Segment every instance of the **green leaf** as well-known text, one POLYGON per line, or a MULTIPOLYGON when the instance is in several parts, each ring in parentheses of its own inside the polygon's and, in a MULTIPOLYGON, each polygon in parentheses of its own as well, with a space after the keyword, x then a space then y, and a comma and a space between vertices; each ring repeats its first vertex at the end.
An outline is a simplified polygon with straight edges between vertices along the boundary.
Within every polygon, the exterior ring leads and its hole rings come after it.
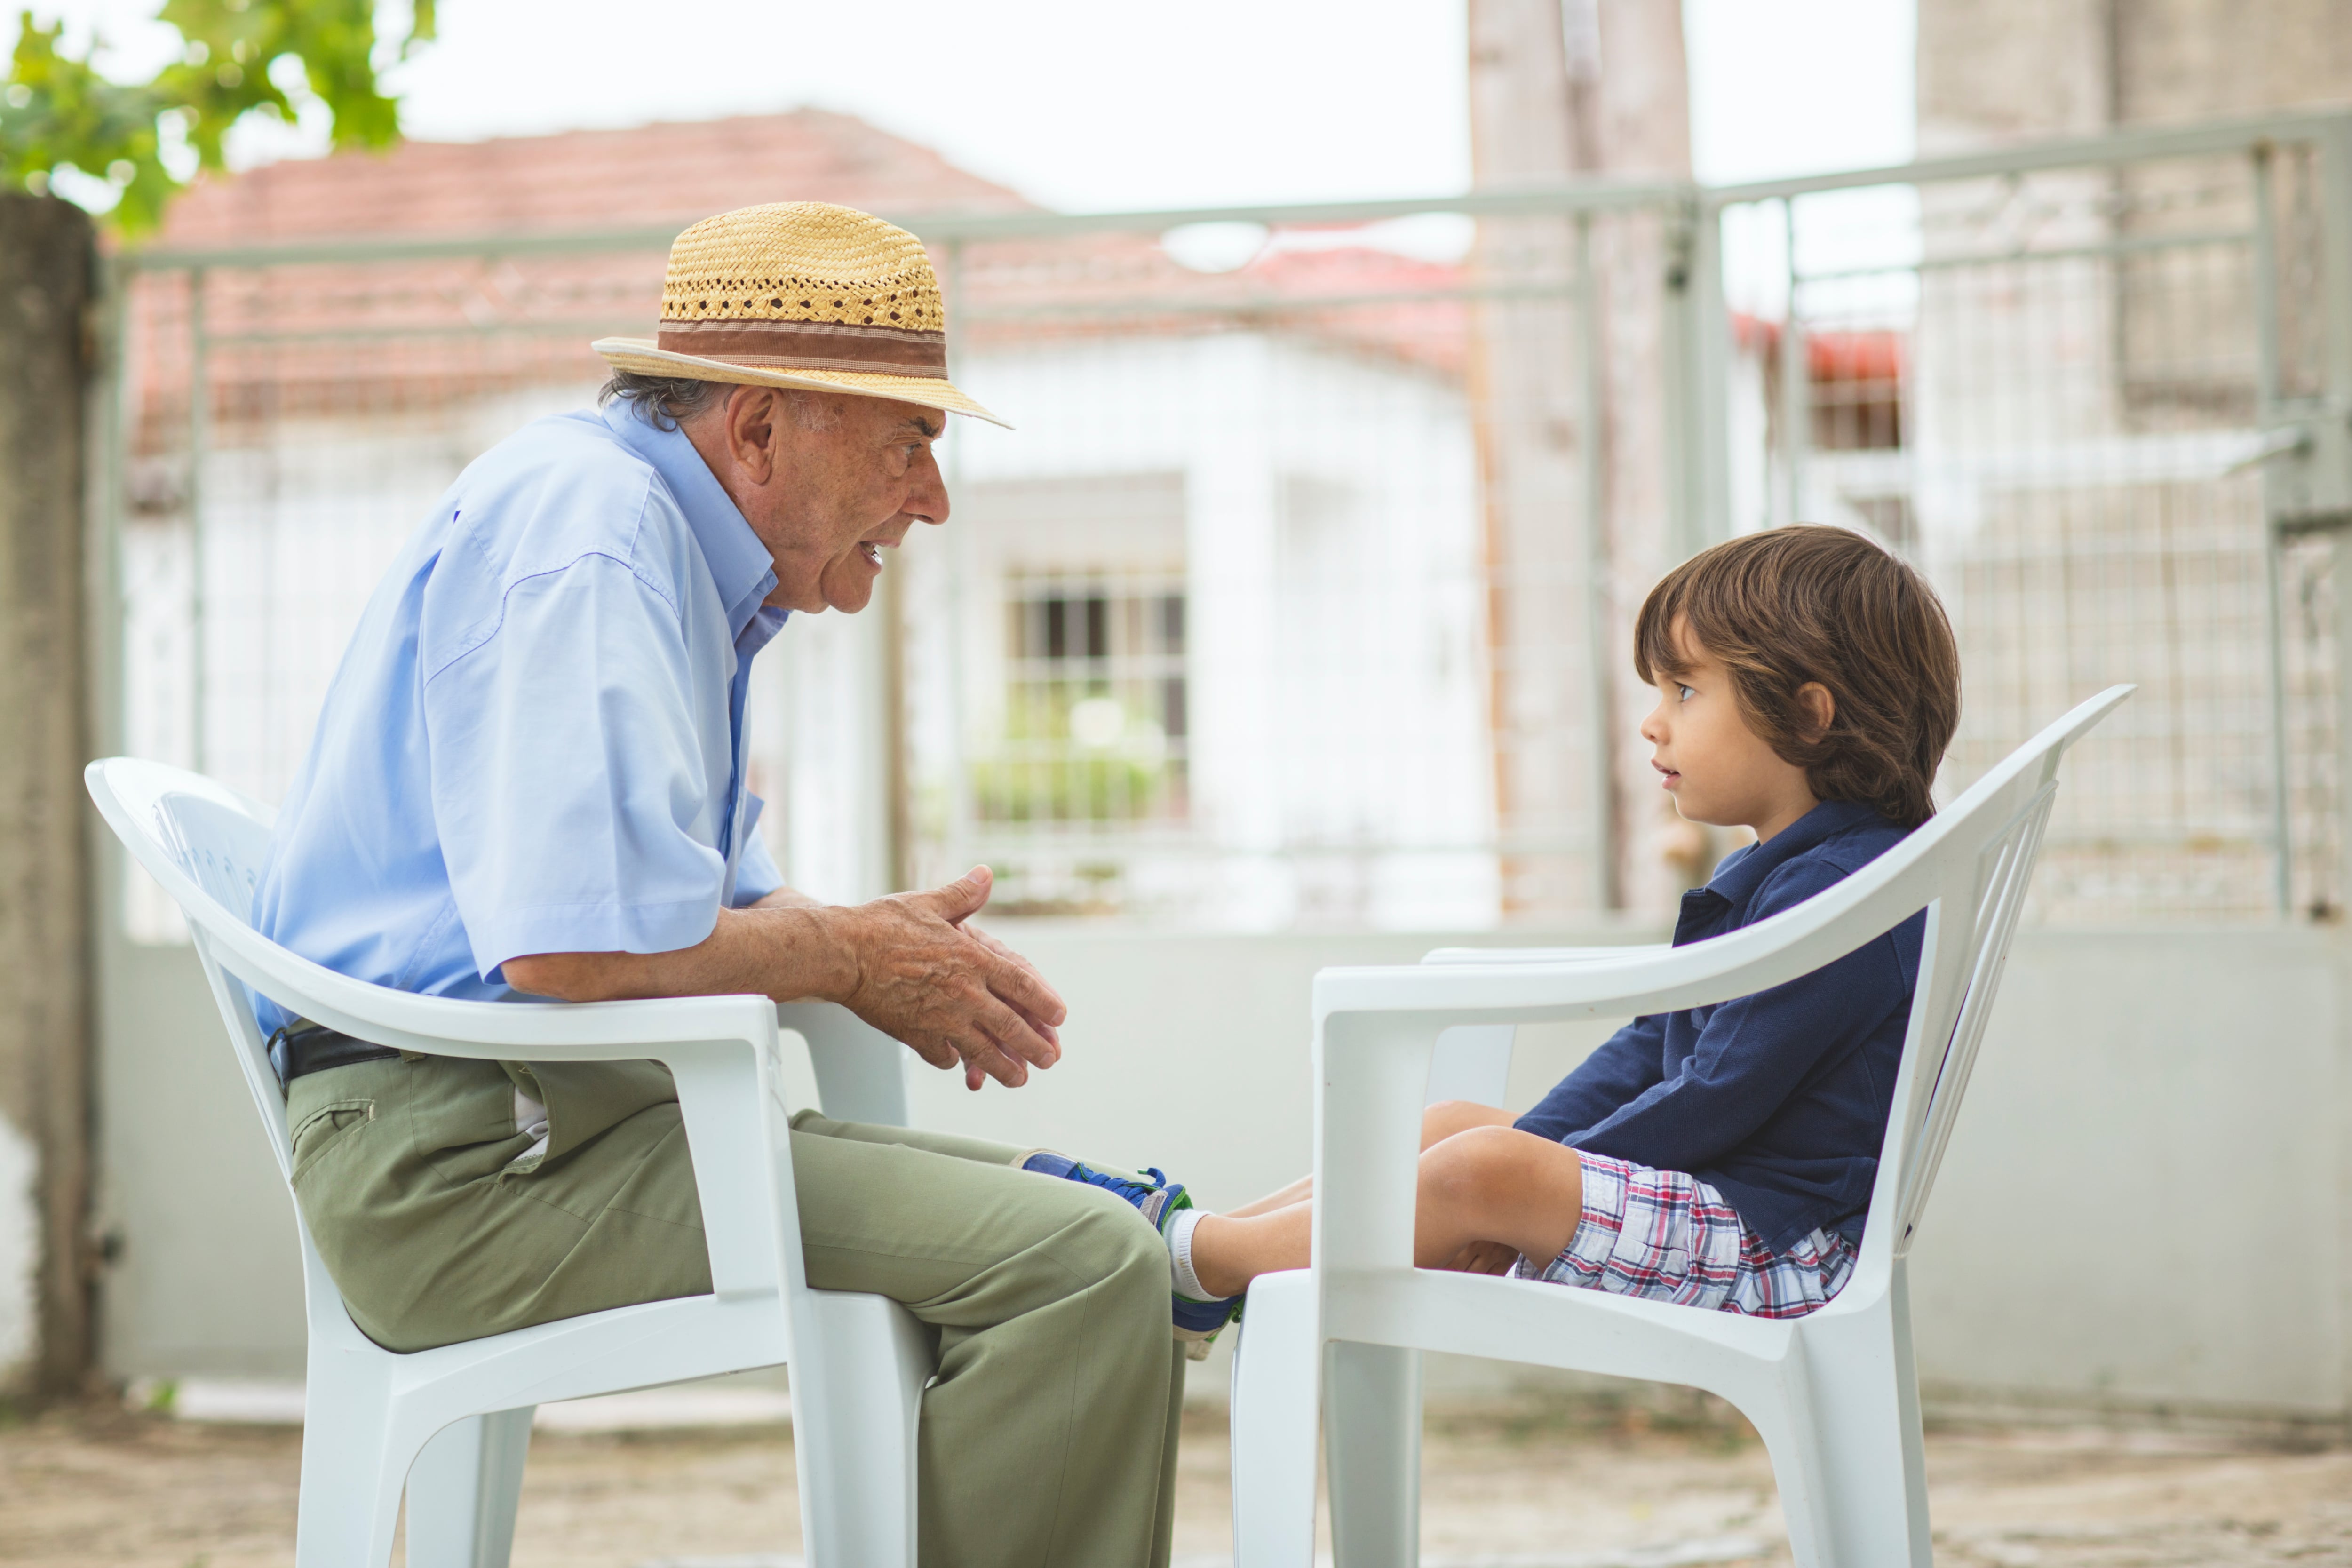
MULTIPOLYGON (((374 67, 380 51, 372 0, 164 0, 159 18, 180 33, 182 56, 146 83, 119 84, 100 76, 89 60, 100 42, 79 58, 61 50, 62 22, 42 28, 26 10, 0 94, 0 184, 44 184, 66 168, 110 179, 121 193, 109 221, 128 238, 151 232, 181 186, 161 159, 163 115, 178 114, 200 168, 221 168, 225 135, 244 116, 260 112, 292 121, 299 108, 271 77, 278 61, 295 60, 308 89, 331 115, 332 146, 384 148, 401 135, 397 102, 379 90, 374 67)), ((436 33, 435 0, 415 0, 410 27, 388 54, 404 59, 436 33)))

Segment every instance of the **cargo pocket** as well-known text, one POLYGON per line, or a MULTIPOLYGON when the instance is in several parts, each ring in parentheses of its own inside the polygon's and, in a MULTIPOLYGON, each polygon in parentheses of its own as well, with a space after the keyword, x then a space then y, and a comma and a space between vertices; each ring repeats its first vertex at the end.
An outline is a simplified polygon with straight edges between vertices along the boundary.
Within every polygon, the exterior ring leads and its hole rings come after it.
POLYGON ((373 1100, 356 1099, 332 1101, 311 1111, 292 1131, 292 1180, 299 1184, 308 1171, 325 1154, 346 1141, 354 1131, 375 1121, 375 1105, 373 1100))

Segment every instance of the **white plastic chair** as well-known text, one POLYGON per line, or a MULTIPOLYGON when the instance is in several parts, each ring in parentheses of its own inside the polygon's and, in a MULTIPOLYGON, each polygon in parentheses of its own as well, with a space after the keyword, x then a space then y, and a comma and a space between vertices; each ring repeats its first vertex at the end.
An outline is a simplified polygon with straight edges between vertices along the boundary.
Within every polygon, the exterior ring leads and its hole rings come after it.
POLYGON ((1420 1352, 1437 1351, 1702 1387, 1740 1408, 1767 1444, 1799 1568, 1930 1568, 1931 1552, 1905 1263, 1978 1050, 2055 790, 2062 754, 2135 689, 2119 685, 2084 703, 1992 770, 1944 811, 1864 868, 1791 910, 1689 947, 1507 952, 1443 951, 1418 966, 1326 969, 1316 977, 1314 1267, 1257 1278, 1249 1292, 1233 1372, 1232 1457, 1236 1568, 1305 1568, 1313 1559, 1318 1403, 1323 1397, 1334 1551, 1342 1568, 1400 1568, 1419 1559, 1420 1352), (1772 1321, 1666 1305, 1546 1283, 1412 1268, 1416 1159, 1423 1105, 1446 1097, 1501 1104, 1513 1027, 1526 1022, 1651 1014, 1718 1003, 1793 980, 1853 950, 1927 909, 1921 968, 1862 1250, 1850 1281, 1829 1305, 1801 1319, 1772 1321))
POLYGON ((508 1563, 533 1411, 536 1405, 790 1363, 802 1515, 811 1563, 834 1568, 915 1563, 916 1426, 921 1392, 936 1364, 928 1332, 902 1308, 880 1296, 813 1290, 805 1283, 779 1059, 779 1022, 805 1037, 824 1108, 837 1118, 903 1124, 902 1047, 838 1007, 735 995, 574 1005, 489 1004, 425 997, 361 983, 320 967, 257 935, 247 916, 269 841, 272 809, 197 774, 122 757, 90 764, 86 784, 110 826, 180 905, 281 1175, 291 1179, 287 1110, 242 981, 304 1016, 363 1039, 426 1055, 540 1061, 659 1059, 675 1075, 706 1229, 714 1293, 612 1310, 416 1353, 392 1353, 355 1328, 297 1209, 309 1316, 308 1373, 296 1555, 298 1568, 380 1568, 388 1562, 404 1480, 408 1498, 407 1561, 418 1568, 499 1568, 508 1563))

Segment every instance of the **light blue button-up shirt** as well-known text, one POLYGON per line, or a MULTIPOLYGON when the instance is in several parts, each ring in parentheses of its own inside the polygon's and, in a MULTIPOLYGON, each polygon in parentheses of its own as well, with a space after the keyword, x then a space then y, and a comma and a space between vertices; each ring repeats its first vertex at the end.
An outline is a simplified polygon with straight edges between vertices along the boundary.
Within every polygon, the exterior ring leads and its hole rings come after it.
MULTIPOLYGON (((658 430, 619 399, 604 410, 541 419, 467 468, 380 584, 332 681, 311 746, 281 809, 253 912, 262 934, 342 974, 412 992, 471 999, 511 998, 499 966, 510 957, 543 952, 677 950, 708 938, 721 907, 745 907, 782 884, 754 829, 762 803, 745 787, 744 703, 751 658, 782 628, 786 613, 762 605, 777 584, 768 552, 683 433, 658 430)), ((287 1020, 265 1004, 265 1029, 287 1020)))

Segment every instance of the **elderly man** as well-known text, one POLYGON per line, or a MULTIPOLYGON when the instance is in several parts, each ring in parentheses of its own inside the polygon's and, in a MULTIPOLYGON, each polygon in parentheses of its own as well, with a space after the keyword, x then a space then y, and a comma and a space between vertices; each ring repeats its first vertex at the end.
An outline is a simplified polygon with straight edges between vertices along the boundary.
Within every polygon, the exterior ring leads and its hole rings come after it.
MULTIPOLYGON (((788 889, 754 831, 761 803, 743 784, 749 665, 793 612, 863 609, 888 550, 950 510, 932 448, 950 410, 993 418, 948 382, 940 290, 913 237, 850 209, 806 204, 743 209, 690 227, 672 249, 659 339, 599 342, 616 371, 601 410, 539 421, 475 461, 447 492, 378 588, 331 688, 312 749, 282 808, 255 917, 274 940, 345 974, 419 993, 482 999, 751 994, 837 1001, 934 1064, 1015 1087, 1057 1059, 1063 1003, 1029 964, 966 922, 989 897, 984 868, 942 889, 838 909, 788 889)), ((1182 1356, 1171 1334, 1169 1258, 1153 1227, 1113 1191, 1019 1169, 1022 1151, 971 1140, 799 1116, 792 1150, 810 1284, 895 1298, 940 1331, 940 1367, 920 1416, 923 1562, 1108 1568, 1167 1561, 1182 1356)), ((294 1131, 294 1186, 310 1230, 360 1328, 393 1350, 422 1349, 591 1311, 710 1289, 698 1204, 672 1082, 657 1064, 505 1064, 400 1057, 264 1005, 294 1131)))

